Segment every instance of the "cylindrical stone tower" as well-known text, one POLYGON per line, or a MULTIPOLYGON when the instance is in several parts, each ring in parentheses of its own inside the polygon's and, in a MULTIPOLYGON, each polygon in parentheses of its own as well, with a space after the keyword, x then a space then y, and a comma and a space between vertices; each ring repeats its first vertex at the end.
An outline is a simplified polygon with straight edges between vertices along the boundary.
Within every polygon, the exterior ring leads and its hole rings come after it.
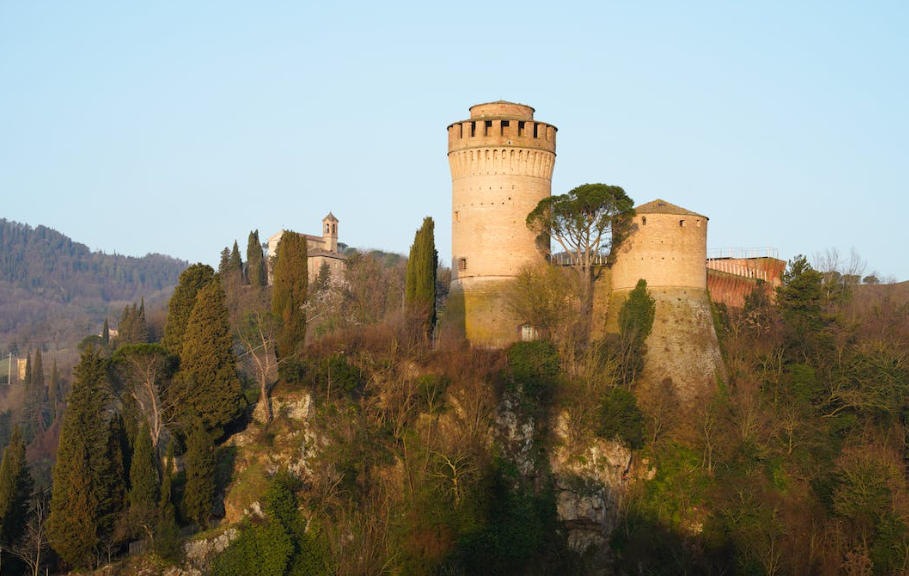
POLYGON ((695 410, 705 406, 716 390, 716 381, 725 379, 726 375, 714 327, 706 285, 707 217, 662 200, 655 200, 637 207, 628 236, 617 249, 617 257, 611 271, 613 294, 608 313, 615 328, 623 300, 640 279, 646 280, 648 289, 655 301, 655 317, 652 329, 646 341, 647 350, 643 370, 637 381, 638 392, 644 394, 665 394, 668 381, 682 410, 695 410))
POLYGON ((532 106, 500 101, 470 107, 470 119, 448 125, 448 154, 452 178, 452 292, 455 308, 451 313, 463 316, 463 331, 473 345, 502 346, 519 338, 521 329, 505 310, 501 297, 503 282, 512 279, 523 266, 541 261, 542 257, 536 246, 535 238, 526 225, 526 217, 542 199, 551 195, 551 179, 555 160, 556 126, 534 120, 532 106))
POLYGON ((612 287, 615 292, 633 289, 639 279, 646 279, 649 289, 662 288, 687 288, 706 289, 706 269, 707 217, 658 199, 635 208, 636 213, 628 236, 618 249, 617 259, 612 269, 612 287))

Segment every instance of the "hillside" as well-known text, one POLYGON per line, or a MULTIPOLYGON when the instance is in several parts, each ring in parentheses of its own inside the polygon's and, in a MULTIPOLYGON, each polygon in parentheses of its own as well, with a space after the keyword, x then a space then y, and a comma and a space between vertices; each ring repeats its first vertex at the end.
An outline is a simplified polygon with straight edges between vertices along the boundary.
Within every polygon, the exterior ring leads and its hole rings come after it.
POLYGON ((164 301, 187 263, 162 254, 149 254, 141 258, 91 251, 88 247, 46 226, 34 227, 0 218, 0 348, 14 352, 38 345, 59 349, 70 347, 97 328, 106 316, 116 317, 125 304, 143 297, 149 302, 164 301))

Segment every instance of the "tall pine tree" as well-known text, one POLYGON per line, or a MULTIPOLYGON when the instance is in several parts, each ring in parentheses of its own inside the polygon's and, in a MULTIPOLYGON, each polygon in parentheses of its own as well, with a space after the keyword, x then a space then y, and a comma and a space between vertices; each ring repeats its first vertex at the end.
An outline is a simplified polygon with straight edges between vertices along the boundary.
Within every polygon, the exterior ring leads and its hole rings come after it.
POLYGON ((217 279, 200 290, 187 325, 181 357, 181 371, 175 384, 177 399, 183 407, 201 419, 207 430, 212 431, 223 427, 240 415, 242 394, 236 366, 236 360, 225 297, 220 281, 217 279))
POLYGON ((201 527, 206 527, 211 516, 215 487, 214 479, 215 469, 214 447, 211 437, 201 425, 197 424, 193 428, 187 440, 187 451, 185 456, 186 482, 183 499, 183 510, 185 515, 201 527))
POLYGON ((99 544, 111 536, 114 517, 122 510, 124 485, 122 458, 107 409, 110 399, 107 383, 107 361, 91 346, 84 353, 74 370, 75 380, 62 423, 56 463, 53 472, 53 493, 47 527, 48 540, 64 562, 75 567, 87 567, 93 564, 99 544))
POLYGON ((47 391, 44 383, 43 364, 40 348, 35 351, 34 362, 30 357, 27 361, 25 385, 25 397, 21 414, 21 424, 22 432, 26 442, 30 442, 38 434, 46 429, 47 423, 46 419, 47 411, 47 391))
POLYGON ((306 329, 306 317, 303 308, 307 298, 308 286, 307 242, 305 236, 285 230, 277 247, 277 256, 274 266, 272 312, 280 321, 281 325, 276 345, 276 354, 279 359, 291 356, 297 352, 304 344, 306 329))
POLYGON ((242 275, 243 267, 242 259, 241 258, 237 241, 235 239, 231 252, 229 261, 228 270, 231 275, 242 275))
POLYGON ((425 217, 421 227, 416 233, 407 264, 405 282, 405 299, 409 306, 423 316, 427 332, 431 332, 436 320, 436 279, 438 264, 438 254, 435 247, 434 238, 434 223, 431 217, 425 217))
POLYGON ((25 451, 25 444, 20 432, 17 427, 13 433, 9 444, 4 451, 2 461, 0 465, 0 546, 8 548, 15 544, 24 533, 28 516, 28 509, 33 487, 33 482, 27 465, 25 451))
POLYGON ((137 343, 148 343, 149 339, 149 335, 144 302, 144 295, 140 299, 140 303, 136 317, 136 335, 137 343))
POLYGON ((122 313, 120 322, 118 335, 116 341, 118 347, 131 344, 136 344, 147 343, 148 339, 148 329, 145 315, 144 296, 141 300, 141 306, 134 303, 125 307, 122 313))
POLYGON ((181 273, 178 284, 168 304, 168 314, 162 343, 171 353, 178 354, 182 352, 184 335, 189 318, 196 301, 196 297, 200 289, 212 282, 214 271, 210 266, 199 263, 191 266, 181 273))
POLYGON ((228 247, 224 247, 220 254, 220 259, 218 269, 218 273, 223 276, 227 274, 229 269, 230 263, 230 250, 228 247))
POLYGON ((247 277, 250 285, 256 288, 260 288, 267 285, 267 273, 263 251, 259 238, 258 229, 249 233, 247 249, 247 277))
POLYGON ((49 408, 51 416, 51 423, 55 422, 58 416, 59 409, 59 405, 62 399, 62 384, 58 371, 56 358, 54 358, 52 366, 52 370, 48 388, 49 404, 49 408))
POLYGON ((159 494, 159 482, 155 454, 147 424, 143 423, 140 427, 136 437, 134 451, 131 459, 130 472, 130 481, 129 502, 131 507, 144 506, 153 507, 157 506, 159 494))
POLYGON ((173 477, 175 456, 174 453, 174 441, 168 442, 164 463, 160 492, 159 509, 162 519, 173 522, 175 519, 175 514, 173 502, 173 477))

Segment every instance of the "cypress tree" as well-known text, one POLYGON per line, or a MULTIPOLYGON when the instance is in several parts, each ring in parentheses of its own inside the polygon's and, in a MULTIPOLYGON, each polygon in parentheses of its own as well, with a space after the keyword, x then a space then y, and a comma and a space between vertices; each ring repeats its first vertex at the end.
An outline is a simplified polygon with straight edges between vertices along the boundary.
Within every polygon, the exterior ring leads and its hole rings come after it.
POLYGON ((105 456, 106 466, 98 469, 98 483, 102 490, 101 506, 102 512, 99 519, 99 532, 102 536, 102 540, 109 539, 114 530, 117 517, 126 507, 128 502, 129 473, 131 460, 130 443, 125 423, 122 414, 115 414, 107 423, 107 442, 105 456))
POLYGON ((60 402, 61 390, 60 388, 61 384, 58 371, 56 358, 53 359, 52 370, 48 390, 51 419, 51 423, 55 422, 58 416, 58 406, 60 402))
POLYGON ((157 506, 159 495, 159 482, 154 449, 147 424, 143 423, 140 427, 136 438, 134 451, 132 456, 130 470, 130 482, 129 501, 131 508, 141 508, 152 509, 157 506))
POLYGON ((225 247, 220 254, 220 258, 218 270, 218 273, 223 276, 227 274, 229 270, 230 262, 230 257, 231 253, 229 248, 225 247))
POLYGON ((40 348, 37 348, 35 352, 34 361, 34 365, 32 371, 32 383, 37 388, 43 391, 45 384, 43 365, 43 360, 40 348))
POLYGON ((178 354, 182 352, 184 335, 189 318, 196 301, 196 297, 200 289, 211 282, 215 272, 210 266, 199 263, 191 266, 181 273, 178 284, 168 304, 168 314, 162 343, 171 353, 178 354))
POLYGON ((237 417, 241 410, 242 393, 236 367, 236 360, 225 297, 220 281, 215 280, 200 290, 193 308, 185 334, 181 360, 181 371, 177 385, 178 398, 184 408, 200 417, 207 430, 212 431, 227 424, 237 417))
POLYGON ((231 274, 242 274, 243 266, 242 260, 240 255, 237 241, 235 239, 230 255, 228 269, 231 274))
POLYGON ((44 384, 43 363, 40 349, 36 349, 34 359, 29 358, 26 365, 25 396, 21 414, 21 421, 22 431, 26 442, 30 442, 37 434, 45 429, 47 423, 45 417, 47 410, 47 392, 44 384))
POLYGON ((145 316, 144 297, 141 298, 141 306, 134 303, 126 306, 122 312, 117 340, 117 347, 125 345, 147 343, 148 339, 148 329, 145 316))
POLYGON ((277 247, 277 257, 274 265, 273 278, 274 291, 272 305, 272 312, 282 323, 276 343, 276 354, 279 359, 291 356, 304 344, 306 328, 306 319, 303 307, 307 299, 308 285, 307 244, 305 236, 285 230, 277 247))
POLYGON ((148 329, 144 301, 144 296, 141 296, 140 303, 136 317, 136 333, 137 343, 148 343, 149 339, 148 329))
POLYGON ((13 432, 10 442, 3 453, 2 463, 0 463, 0 546, 9 547, 16 543, 19 539, 23 535, 28 517, 28 509, 33 487, 33 482, 28 469, 25 452, 25 444, 20 432, 17 427, 13 432))
POLYGON ((134 310, 132 306, 128 304, 124 308, 121 314, 118 327, 118 334, 116 340, 118 346, 133 343, 135 329, 134 328, 134 310))
POLYGON ((110 336, 109 323, 108 318, 105 317, 102 332, 102 341, 105 346, 109 345, 110 341, 110 336))
POLYGON ((215 487, 214 479, 215 469, 214 446, 210 436, 201 425, 197 424, 193 428, 187 440, 187 450, 185 458, 186 470, 186 482, 183 499, 183 506, 186 517, 194 521, 201 527, 207 526, 211 514, 215 487))
POLYGON ((436 279, 438 264, 438 254, 435 248, 434 237, 434 223, 431 217, 425 217, 421 227, 416 233, 407 264, 405 282, 405 301, 414 309, 424 315, 427 332, 431 331, 436 319, 436 279))
POLYGON ((257 288, 263 287, 267 285, 267 272, 262 247, 259 238, 258 229, 249 233, 247 249, 247 277, 250 285, 257 288))
POLYGON ((26 353, 26 358, 25 375, 23 383, 26 387, 30 386, 32 379, 32 370, 31 353, 29 349, 26 353))
POLYGON ((174 455, 174 444, 172 440, 168 445, 164 462, 163 478, 161 484, 159 506, 160 513, 163 519, 173 521, 175 517, 173 503, 173 468, 175 456, 174 455))
POLYGON ((83 354, 74 370, 75 380, 62 423, 56 463, 53 470, 53 493, 47 527, 48 541, 66 563, 75 567, 86 567, 93 563, 98 544, 111 533, 114 518, 123 504, 123 486, 122 455, 117 451, 112 454, 112 446, 118 445, 110 420, 105 414, 110 398, 107 388, 107 362, 96 349, 89 347, 83 354))
POLYGON ((641 348, 652 329, 655 316, 655 301, 647 289, 646 279, 639 279, 635 287, 629 294, 628 298, 620 309, 618 318, 621 337, 627 341, 636 348, 641 348))

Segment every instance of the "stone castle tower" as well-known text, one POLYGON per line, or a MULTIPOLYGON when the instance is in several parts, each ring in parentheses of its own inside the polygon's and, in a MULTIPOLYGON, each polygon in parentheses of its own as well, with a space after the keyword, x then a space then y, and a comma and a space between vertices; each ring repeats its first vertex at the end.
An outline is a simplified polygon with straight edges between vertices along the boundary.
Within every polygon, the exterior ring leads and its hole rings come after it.
POLYGON ((613 295, 609 307, 609 314, 614 322, 621 301, 640 279, 644 279, 656 305, 655 318, 652 331, 646 340, 647 354, 644 370, 639 380, 640 387, 661 390, 669 383, 683 408, 696 409, 714 393, 718 376, 725 379, 725 371, 714 327, 707 289, 707 263, 706 259, 707 217, 662 200, 655 200, 637 207, 628 236, 620 246, 611 273, 613 295))
POLYGON ((521 329, 507 313, 501 301, 503 287, 523 266, 542 260, 534 236, 525 225, 526 217, 542 199, 551 195, 551 179, 555 160, 556 126, 534 120, 534 109, 530 106, 502 101, 471 106, 469 119, 448 125, 448 155, 452 179, 452 282, 448 314, 472 343, 477 345, 500 346, 519 339, 521 329))
POLYGON ((707 217, 658 199, 635 208, 636 214, 632 220, 631 233, 618 249, 618 257, 612 269, 612 290, 617 291, 633 289, 640 278, 646 279, 649 289, 675 287, 684 287, 706 290, 706 269, 707 217))

